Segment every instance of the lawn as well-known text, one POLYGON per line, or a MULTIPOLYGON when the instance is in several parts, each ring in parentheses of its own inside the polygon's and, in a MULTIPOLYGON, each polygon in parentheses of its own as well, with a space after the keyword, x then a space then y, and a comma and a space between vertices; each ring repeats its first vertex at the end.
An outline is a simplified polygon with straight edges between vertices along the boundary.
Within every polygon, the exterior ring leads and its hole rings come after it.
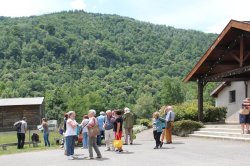
MULTIPOLYGON (((40 131, 39 134, 39 140, 42 142, 38 144, 38 147, 33 148, 33 147, 32 143, 29 147, 29 145, 25 145, 24 149, 20 150, 15 146, 9 146, 8 145, 7 150, 2 150, 4 149, 0 148, 0 155, 10 154, 17 153, 26 152, 43 150, 54 149, 59 148, 59 147, 56 143, 54 139, 55 138, 61 138, 62 136, 57 132, 50 132, 49 141, 50 139, 51 147, 47 148, 44 146, 43 135, 40 131)), ((16 132, 3 132, 1 133, 0 134, 0 144, 12 143, 17 142, 17 137, 16 132)), ((29 141, 29 132, 27 132, 25 141, 29 141)), ((31 131, 30 134, 30 138, 33 133, 33 132, 37 133, 37 131, 31 131)))

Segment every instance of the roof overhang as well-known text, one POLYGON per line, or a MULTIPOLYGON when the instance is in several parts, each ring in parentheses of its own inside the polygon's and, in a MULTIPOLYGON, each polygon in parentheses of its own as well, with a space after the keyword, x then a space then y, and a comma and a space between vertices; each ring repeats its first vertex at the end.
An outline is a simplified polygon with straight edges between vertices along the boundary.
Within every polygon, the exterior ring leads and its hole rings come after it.
POLYGON ((202 80, 205 82, 213 82, 236 81, 244 81, 249 80, 250 76, 250 22, 242 22, 234 20, 231 20, 224 29, 218 37, 197 63, 187 76, 184 78, 184 82, 202 80))
POLYGON ((35 97, 33 98, 8 98, 0 99, 0 106, 17 106, 32 105, 41 105, 44 101, 44 97, 35 97))
POLYGON ((230 86, 231 86, 231 82, 222 82, 218 87, 211 92, 210 96, 215 97, 215 98, 219 96, 218 95, 225 87, 230 86))

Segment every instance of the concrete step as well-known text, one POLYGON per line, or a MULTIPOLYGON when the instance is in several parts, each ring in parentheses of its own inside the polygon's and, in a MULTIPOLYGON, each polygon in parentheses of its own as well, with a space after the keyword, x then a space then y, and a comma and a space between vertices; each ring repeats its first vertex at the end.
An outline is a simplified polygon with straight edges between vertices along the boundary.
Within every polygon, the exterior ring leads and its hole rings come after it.
POLYGON ((241 133, 241 129, 237 129, 231 128, 233 129, 229 128, 201 128, 200 131, 204 131, 215 132, 226 132, 237 133, 241 133))
POLYGON ((223 128, 236 129, 240 129, 241 128, 239 124, 233 125, 235 124, 229 125, 224 125, 226 124, 220 125, 221 124, 217 125, 206 125, 203 127, 208 128, 223 128))
POLYGON ((218 132, 202 131, 195 131, 194 134, 208 135, 213 136, 221 136, 230 137, 234 137, 249 138, 250 140, 250 134, 245 134, 228 132, 218 132))
POLYGON ((200 138, 215 139, 226 140, 239 141, 250 142, 250 138, 238 137, 222 136, 209 135, 201 134, 191 134, 188 136, 193 137, 200 138))

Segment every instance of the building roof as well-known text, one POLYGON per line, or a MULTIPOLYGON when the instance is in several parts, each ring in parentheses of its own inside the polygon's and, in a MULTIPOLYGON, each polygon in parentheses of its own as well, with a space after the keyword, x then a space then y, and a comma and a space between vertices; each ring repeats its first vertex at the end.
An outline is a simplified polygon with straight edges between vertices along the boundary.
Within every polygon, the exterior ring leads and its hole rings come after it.
POLYGON ((0 106, 11 106, 26 105, 41 105, 43 103, 44 99, 44 97, 36 97, 32 98, 10 98, 0 99, 0 106))
POLYGON ((217 88, 213 90, 210 94, 210 96, 214 97, 218 97, 218 94, 226 87, 231 85, 231 82, 222 82, 222 83, 218 85, 220 86, 215 87, 217 88))
POLYGON ((250 76, 250 23, 246 21, 241 21, 231 20, 218 37, 193 68, 188 75, 184 78, 184 82, 202 80, 206 82, 214 82, 235 81, 244 81, 249 80, 250 76))

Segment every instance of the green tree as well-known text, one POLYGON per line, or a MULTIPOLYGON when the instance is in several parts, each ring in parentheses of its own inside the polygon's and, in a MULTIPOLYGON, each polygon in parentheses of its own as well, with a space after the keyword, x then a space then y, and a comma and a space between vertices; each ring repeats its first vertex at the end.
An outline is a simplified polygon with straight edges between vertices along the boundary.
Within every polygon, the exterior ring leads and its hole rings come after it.
POLYGON ((134 110, 135 114, 140 118, 151 118, 154 111, 156 111, 156 109, 154 107, 154 98, 152 96, 148 95, 144 95, 142 96, 136 100, 136 103, 133 110, 134 110))
POLYGON ((180 82, 174 79, 168 79, 170 78, 164 80, 164 82, 163 87, 160 93, 161 103, 165 105, 171 105, 180 103, 184 102, 185 96, 180 82))

